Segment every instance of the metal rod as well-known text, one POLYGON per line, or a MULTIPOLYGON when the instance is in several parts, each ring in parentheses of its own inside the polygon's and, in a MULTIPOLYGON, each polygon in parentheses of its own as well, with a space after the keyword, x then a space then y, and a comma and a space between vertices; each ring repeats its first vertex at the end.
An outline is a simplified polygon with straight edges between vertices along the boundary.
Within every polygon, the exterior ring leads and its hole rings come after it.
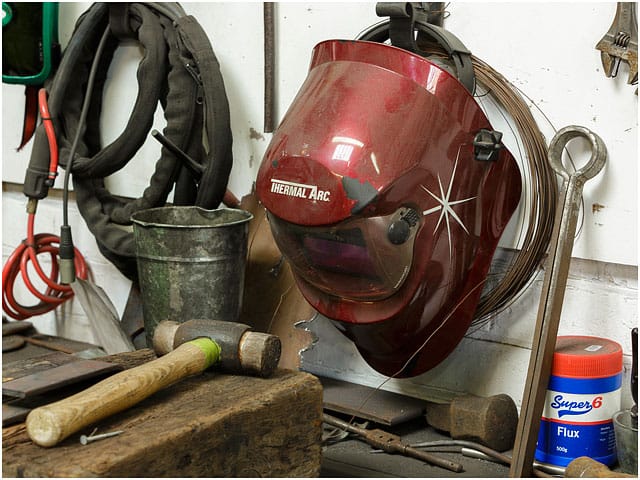
POLYGON ((568 275, 584 183, 595 175, 603 168, 607 157, 605 144, 598 136, 584 127, 569 126, 559 130, 549 144, 549 161, 554 170, 565 179, 556 214, 547 264, 533 337, 532 347, 519 420, 513 450, 510 476, 516 478, 531 477, 536 444, 548 386, 568 275), (592 155, 586 166, 574 172, 568 172, 562 163, 562 152, 570 140, 580 136, 585 138, 591 142, 592 155))
POLYGON ((178 158, 192 173, 197 179, 200 179, 204 170, 203 166, 199 164, 165 136, 155 129, 150 133, 154 138, 178 158))
POLYGON ((69 354, 73 354, 77 352, 77 351, 64 345, 57 343, 38 339, 31 337, 25 336, 21 338, 23 338, 25 342, 38 346, 46 348, 51 350, 58 351, 69 354))
POLYGON ((264 133, 272 133, 274 129, 275 91, 275 20, 274 18, 275 2, 263 2, 264 29, 264 133))

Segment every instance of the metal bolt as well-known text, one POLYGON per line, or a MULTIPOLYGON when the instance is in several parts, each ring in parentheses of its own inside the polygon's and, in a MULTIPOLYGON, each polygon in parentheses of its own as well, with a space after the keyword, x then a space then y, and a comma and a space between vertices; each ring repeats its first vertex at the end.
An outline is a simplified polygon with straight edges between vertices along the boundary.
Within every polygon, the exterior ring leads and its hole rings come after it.
POLYGON ((80 442, 82 445, 86 445, 91 442, 119 435, 124 432, 122 430, 96 435, 94 435, 95 429, 89 436, 85 435, 80 435, 80 442))

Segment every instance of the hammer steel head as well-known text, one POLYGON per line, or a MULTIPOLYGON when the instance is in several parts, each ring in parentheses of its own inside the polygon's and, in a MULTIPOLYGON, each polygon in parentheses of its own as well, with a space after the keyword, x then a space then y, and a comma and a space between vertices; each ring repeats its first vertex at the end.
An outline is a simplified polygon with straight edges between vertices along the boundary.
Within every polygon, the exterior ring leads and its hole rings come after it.
POLYGON ((271 334, 250 331, 251 327, 241 323, 202 319, 193 319, 182 323, 166 320, 159 323, 154 331, 153 346, 158 355, 163 355, 173 350, 183 343, 201 337, 206 337, 216 342, 221 348, 222 352, 218 368, 231 373, 239 373, 263 376, 270 376, 277 367, 281 352, 281 343, 279 337, 271 334))

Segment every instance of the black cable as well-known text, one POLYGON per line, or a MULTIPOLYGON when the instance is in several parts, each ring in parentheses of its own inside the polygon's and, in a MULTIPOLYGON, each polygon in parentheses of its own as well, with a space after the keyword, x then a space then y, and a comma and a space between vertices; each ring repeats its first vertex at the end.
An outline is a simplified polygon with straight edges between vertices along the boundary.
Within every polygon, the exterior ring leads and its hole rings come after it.
POLYGON ((95 56, 92 62, 85 92, 85 97, 83 101, 82 108, 77 128, 69 154, 69 157, 65 169, 63 192, 63 226, 68 226, 68 207, 69 181, 72 169, 73 162, 80 138, 82 137, 86 124, 86 119, 91 101, 91 97, 100 60, 103 51, 110 33, 110 27, 106 26, 97 48, 95 56))
POLYGON ((60 229, 60 240, 58 253, 60 270, 60 283, 67 285, 73 283, 76 279, 75 260, 74 262, 75 252, 71 228, 69 224, 68 214, 69 181, 71 174, 73 161, 80 139, 84 132, 88 112, 97 71, 101 56, 110 33, 110 29, 108 25, 103 33, 96 51, 91 67, 83 100, 81 113, 65 169, 62 204, 63 212, 63 220, 60 229))

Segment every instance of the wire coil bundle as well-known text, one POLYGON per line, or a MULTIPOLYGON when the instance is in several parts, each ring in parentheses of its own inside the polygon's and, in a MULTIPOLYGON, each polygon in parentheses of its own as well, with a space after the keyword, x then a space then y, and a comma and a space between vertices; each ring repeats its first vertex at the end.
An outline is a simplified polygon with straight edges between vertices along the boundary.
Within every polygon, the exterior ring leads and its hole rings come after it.
POLYGON ((515 123, 515 127, 523 146, 523 184, 527 190, 525 197, 529 211, 529 216, 522 228, 520 249, 497 285, 482 297, 476 312, 476 323, 506 308, 522 291, 531 281, 543 261, 549 246, 554 220, 558 191, 555 175, 548 161, 546 142, 528 106, 514 86, 492 67, 473 55, 472 60, 477 79, 498 102, 515 123))

